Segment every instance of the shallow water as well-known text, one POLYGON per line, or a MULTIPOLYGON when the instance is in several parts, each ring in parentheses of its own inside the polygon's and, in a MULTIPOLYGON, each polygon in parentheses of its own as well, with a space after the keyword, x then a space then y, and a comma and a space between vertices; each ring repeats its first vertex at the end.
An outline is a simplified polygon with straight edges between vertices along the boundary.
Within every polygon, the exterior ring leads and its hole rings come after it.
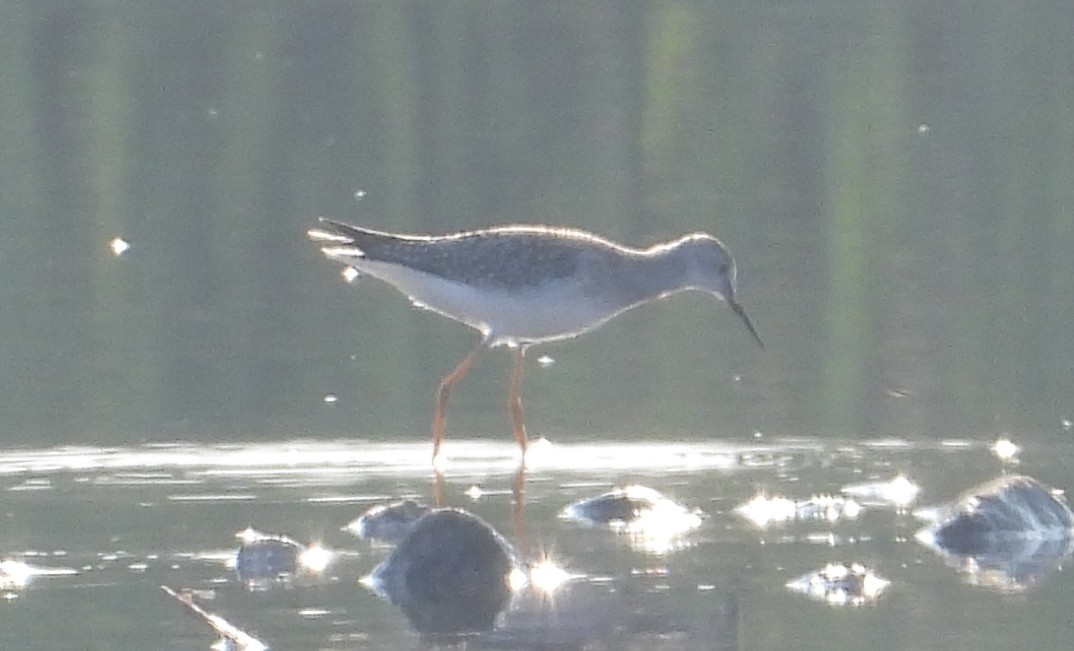
POLYGON ((405 497, 434 500, 427 436, 436 384, 476 343, 477 333, 432 313, 417 313, 403 296, 374 279, 347 284, 305 235, 321 215, 388 231, 444 233, 515 222, 572 226, 641 248, 698 230, 721 237, 737 257, 738 296, 767 346, 759 349, 727 306, 702 295, 681 295, 619 316, 589 336, 533 349, 524 389, 528 430, 555 442, 534 452, 520 505, 513 492, 518 464, 504 408, 507 355, 491 351, 467 377, 450 404, 443 504, 467 508, 491 523, 531 560, 549 554, 571 577, 543 610, 521 595, 493 632, 468 640, 471 646, 526 648, 954 649, 1069 648, 1074 581, 1045 562, 1027 590, 1003 592, 978 584, 916 541, 912 507, 946 500, 1005 471, 988 448, 1001 435, 1026 447, 1013 471, 1070 489, 1074 406, 1074 153, 1071 2, 986 2, 973 12, 950 3, 832 2, 333 2, 179 3, 6 2, 0 8, 5 77, 0 94, 0 187, 5 213, 0 321, 0 649, 207 649, 216 635, 162 587, 195 591, 197 603, 276 649, 393 649, 425 646, 400 610, 358 583, 389 553, 340 529, 371 505, 405 497), (686 535, 588 528, 558 516, 572 502, 632 483, 645 485, 706 516, 686 535), (268 591, 247 591, 229 565, 247 527, 327 546, 338 554, 325 571, 268 591), (906 509, 863 503, 857 518, 799 520, 760 528, 735 510, 762 492, 780 507, 842 508, 841 487, 901 475, 921 485, 917 503, 906 509), (890 582, 875 601, 841 608, 790 592, 786 583, 834 562, 862 564, 890 582))
MULTIPOLYGON (((1069 627, 1064 605, 1074 597, 1074 581, 1062 571, 1048 574, 1016 594, 973 585, 912 537, 920 525, 906 510, 863 500, 861 514, 849 519, 794 521, 760 528, 734 510, 760 493, 800 500, 839 492, 847 484, 888 480, 901 473, 922 488, 914 506, 943 501, 1002 472, 986 440, 850 442, 758 439, 747 444, 541 443, 531 455, 521 510, 513 505, 518 453, 512 444, 449 440, 442 500, 480 515, 507 537, 527 559, 551 558, 572 577, 538 609, 532 594, 520 596, 492 632, 470 641, 476 646, 496 648, 767 648, 830 649, 865 644, 874 649, 926 647, 1041 648, 1064 638, 1069 627), (626 534, 566 521, 559 514, 568 503, 631 483, 644 484, 705 515, 700 527, 684 534, 626 534), (873 603, 839 607, 792 593, 784 584, 831 562, 861 562, 891 583, 873 603)), ((217 641, 210 629, 159 588, 196 590, 200 605, 276 649, 396 649, 432 644, 411 629, 402 613, 359 583, 388 553, 388 548, 357 539, 341 528, 373 504, 403 497, 434 499, 427 444, 400 445, 354 441, 305 440, 274 444, 204 446, 191 444, 5 450, 0 453, 0 487, 4 492, 2 555, 48 572, 8 591, 1 608, 0 647, 11 648, 203 649, 217 641), (234 534, 247 527, 322 544, 337 554, 322 575, 306 574, 271 590, 246 591, 229 565, 239 544, 234 534)), ((1059 463, 1068 446, 1059 440, 1053 449, 1028 448, 1016 469, 1054 486, 1071 486, 1071 473, 1059 463)))

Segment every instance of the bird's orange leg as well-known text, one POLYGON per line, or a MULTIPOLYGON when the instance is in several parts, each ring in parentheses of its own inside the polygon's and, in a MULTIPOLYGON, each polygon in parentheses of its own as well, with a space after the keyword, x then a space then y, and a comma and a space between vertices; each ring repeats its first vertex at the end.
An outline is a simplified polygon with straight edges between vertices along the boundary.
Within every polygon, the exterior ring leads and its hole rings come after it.
POLYGON ((441 470, 434 465, 434 474, 433 493, 434 503, 436 508, 441 508, 445 506, 444 492, 445 484, 445 479, 441 470))
POLYGON ((528 439, 524 423, 521 395, 521 382, 522 378, 524 349, 520 346, 513 348, 513 364, 510 379, 508 406, 514 433, 522 452, 522 456, 512 487, 513 499, 512 518, 514 533, 519 541, 526 540, 524 511, 525 505, 526 463, 525 459, 528 439))
POLYGON ((434 449, 433 453, 434 465, 439 452, 440 446, 443 436, 446 406, 454 385, 467 374, 477 359, 484 345, 483 341, 461 361, 450 373, 441 380, 437 392, 436 403, 432 428, 432 433, 434 449))
POLYGON ((525 494, 526 478, 526 467, 524 457, 519 466, 512 483, 512 527, 515 538, 521 549, 528 551, 527 547, 529 546, 525 514, 525 508, 526 498, 525 494))
POLYGON ((524 350, 522 346, 516 346, 513 350, 513 365, 510 380, 508 406, 514 433, 522 451, 524 465, 528 440, 524 424, 521 394, 521 383, 522 379, 524 350))

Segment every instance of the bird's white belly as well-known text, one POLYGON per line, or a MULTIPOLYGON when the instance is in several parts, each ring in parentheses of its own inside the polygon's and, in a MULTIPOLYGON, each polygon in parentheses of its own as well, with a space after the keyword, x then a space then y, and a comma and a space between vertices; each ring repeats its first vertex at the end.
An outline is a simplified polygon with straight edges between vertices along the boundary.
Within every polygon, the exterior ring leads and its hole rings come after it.
POLYGON ((471 326, 480 331, 488 340, 489 345, 532 343, 572 337, 595 327, 615 314, 589 299, 575 286, 568 283, 522 288, 518 291, 476 289, 471 286, 397 265, 359 259, 351 263, 361 271, 385 281, 408 296, 417 305, 437 312, 471 326))

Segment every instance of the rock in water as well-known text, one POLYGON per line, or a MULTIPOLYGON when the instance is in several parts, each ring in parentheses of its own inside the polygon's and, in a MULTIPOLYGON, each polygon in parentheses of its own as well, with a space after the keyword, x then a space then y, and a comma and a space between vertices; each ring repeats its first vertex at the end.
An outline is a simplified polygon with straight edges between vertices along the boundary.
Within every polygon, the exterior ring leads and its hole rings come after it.
POLYGON ((1063 499, 1032 477, 1015 475, 1002 477, 972 489, 955 501, 935 509, 936 522, 930 529, 935 544, 950 552, 964 554, 986 552, 1009 541, 1030 538, 1046 538, 1069 537, 1074 519, 1074 515, 1063 499))
POLYGON ((355 520, 347 525, 346 529, 361 538, 375 540, 383 542, 394 542, 403 538, 410 528, 420 517, 429 512, 429 507, 412 500, 404 500, 388 504, 378 505, 371 508, 355 520))
POLYGON ((419 519, 385 561, 375 569, 369 580, 375 590, 400 607, 416 630, 425 634, 462 633, 492 629, 499 613, 507 606, 512 594, 511 575, 519 569, 515 554, 508 542, 489 525, 476 516, 460 509, 438 509, 430 512, 419 519))
POLYGON ((955 501, 935 507, 916 511, 915 515, 933 523, 916 534, 918 541, 930 547, 963 573, 973 583, 1004 591, 1025 590, 1056 569, 1074 548, 1074 514, 1061 496, 1031 477, 1013 475, 1002 477, 969 490, 955 501))

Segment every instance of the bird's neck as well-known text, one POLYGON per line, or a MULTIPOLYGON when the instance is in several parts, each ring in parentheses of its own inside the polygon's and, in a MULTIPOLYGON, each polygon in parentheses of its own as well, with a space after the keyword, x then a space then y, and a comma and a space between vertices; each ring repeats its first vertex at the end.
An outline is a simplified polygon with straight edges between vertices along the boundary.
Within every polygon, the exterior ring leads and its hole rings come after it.
POLYGON ((681 255, 677 255, 674 248, 652 249, 648 255, 636 257, 630 263, 637 266, 639 272, 632 274, 634 281, 631 288, 633 302, 647 301, 681 291, 688 288, 689 271, 686 262, 681 255))

